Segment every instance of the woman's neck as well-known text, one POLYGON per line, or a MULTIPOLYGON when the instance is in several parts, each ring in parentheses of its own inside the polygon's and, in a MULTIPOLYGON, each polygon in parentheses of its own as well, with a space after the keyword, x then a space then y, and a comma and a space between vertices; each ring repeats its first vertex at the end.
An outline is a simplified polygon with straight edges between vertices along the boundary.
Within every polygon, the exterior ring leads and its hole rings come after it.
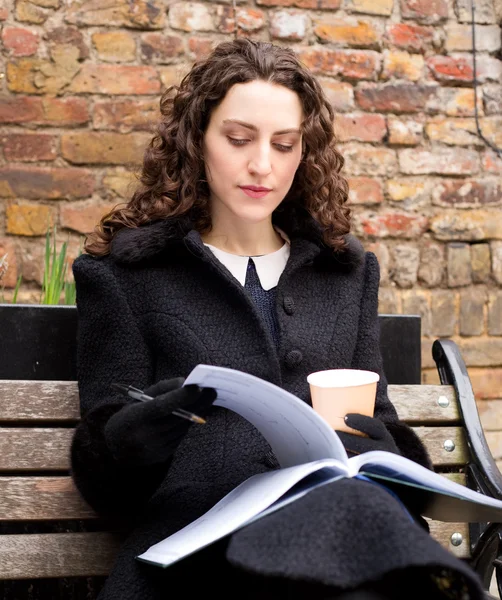
POLYGON ((213 222, 213 227, 211 231, 206 234, 202 235, 203 242, 209 244, 229 253, 244 256, 256 256, 269 254, 278 250, 284 245, 284 241, 277 231, 273 227, 271 222, 261 223, 250 225, 247 223, 239 226, 238 224, 225 225, 213 222))

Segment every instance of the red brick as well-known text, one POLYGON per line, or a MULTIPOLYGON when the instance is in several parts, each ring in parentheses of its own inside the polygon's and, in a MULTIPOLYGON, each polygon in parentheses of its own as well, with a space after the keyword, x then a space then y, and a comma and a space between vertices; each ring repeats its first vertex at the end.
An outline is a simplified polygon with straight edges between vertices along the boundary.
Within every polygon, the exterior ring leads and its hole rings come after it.
POLYGON ((423 131, 424 127, 422 121, 411 118, 389 116, 388 121, 388 144, 407 145, 407 146, 419 144, 423 138, 423 131))
POLYGON ((437 87, 428 85, 420 84, 415 85, 408 83, 375 84, 367 83, 356 90, 356 101, 362 109, 371 111, 401 113, 411 113, 427 110, 429 105, 435 98, 437 87))
POLYGON ((415 214, 399 212, 389 212, 387 213, 367 213, 357 214, 355 217, 356 226, 363 234, 380 238, 388 237, 399 238, 415 238, 421 235, 427 230, 428 224, 428 219, 424 216, 415 214))
POLYGON ((77 202, 70 203, 65 203, 60 206, 60 223, 62 227, 76 231, 84 234, 91 233, 104 215, 110 212, 117 203, 109 204, 93 204, 77 202))
POLYGON ((168 16, 170 26, 174 29, 180 29, 187 32, 196 31, 214 31, 215 27, 213 14, 211 8, 205 4, 194 2, 175 2, 170 4, 168 16))
POLYGON ((200 60, 206 58, 212 51, 217 44, 215 40, 208 38, 191 37, 188 41, 188 47, 190 52, 192 56, 195 60, 200 60))
POLYGON ((0 280, 0 287, 11 288, 15 288, 18 277, 18 265, 17 263, 15 246, 12 238, 4 237, 0 239, 0 260, 7 255, 6 259, 7 268, 0 280))
POLYGON ((38 125, 57 126, 65 127, 72 126, 81 125, 89 122, 90 118, 86 99, 71 97, 59 98, 47 97, 42 99, 43 116, 41 120, 33 122, 38 125))
POLYGON ((5 48, 10 55, 15 57, 30 56, 37 52, 39 41, 39 37, 37 33, 25 28, 17 27, 5 27, 2 32, 2 41, 5 48))
POLYGON ((13 96, 9 97, 5 96, 0 99, 0 123, 10 123, 17 124, 29 122, 35 122, 43 118, 43 108, 41 98, 37 98, 24 96, 13 96))
POLYGON ((492 368, 488 369, 476 368, 471 368, 469 371, 469 376, 472 385, 475 392, 476 398, 481 399, 500 398, 502 395, 502 368, 492 368))
POLYGON ((414 19, 429 23, 435 23, 447 19, 448 15, 448 4, 447 0, 401 0, 401 14, 404 19, 414 19))
POLYGON ((381 60, 381 55, 375 51, 351 50, 334 50, 318 47, 305 47, 297 50, 298 55, 301 61, 316 74, 325 74, 345 77, 349 79, 367 79, 376 80, 379 71, 381 60))
POLYGON ((410 54, 401 50, 396 51, 385 51, 384 56, 384 67, 381 75, 381 79, 404 79, 412 81, 417 81, 423 77, 424 65, 424 60, 421 54, 410 54))
POLYGON ((44 126, 73 126, 88 123, 89 117, 86 99, 68 97, 63 98, 16 96, 0 98, 0 123, 11 123, 15 124, 28 123, 44 126))
POLYGON ((335 111, 340 112, 345 112, 354 108, 354 94, 352 85, 347 82, 341 82, 329 77, 319 77, 318 79, 328 99, 335 111))
POLYGON ((125 133, 131 131, 142 130, 151 131, 160 119, 159 103, 158 99, 125 99, 116 101, 112 100, 97 101, 94 105, 93 119, 94 129, 100 129, 115 130, 125 133))
POLYGON ((380 142, 385 136, 387 132, 385 117, 378 114, 366 114, 338 114, 336 117, 336 128, 339 140, 343 142, 352 140, 370 142, 380 142))
POLYGON ((69 168, 52 168, 7 166, 0 168, 0 197, 39 199, 82 198, 91 196, 95 187, 95 179, 91 171, 85 169, 69 168))
POLYGON ((0 21, 3 21, 7 20, 8 16, 8 9, 5 7, 0 7, 0 21))
POLYGON ((156 70, 150 66, 101 65, 93 64, 85 64, 71 83, 69 90, 74 93, 84 93, 122 95, 135 94, 135 95, 156 94, 160 93, 160 81, 156 70))
POLYGON ((389 148, 378 146, 375 147, 368 144, 363 144, 349 143, 343 145, 340 150, 345 160, 345 164, 346 174, 360 176, 391 176, 396 172, 397 166, 396 154, 394 150, 389 148))
POLYGON ((502 157, 498 155, 494 152, 490 150, 486 150, 482 157, 482 167, 485 172, 498 174, 502 175, 502 157))
POLYGON ((377 45, 381 37, 382 33, 377 23, 362 20, 351 17, 343 17, 345 18, 328 19, 322 18, 314 22, 314 33, 319 40, 323 42, 334 43, 338 45, 344 45, 360 47, 371 47, 377 45))
POLYGON ((390 44, 405 50, 419 52, 423 52, 431 48, 434 36, 433 29, 418 25, 409 23, 396 23, 389 26, 386 36, 390 44))
POLYGON ((463 148, 448 148, 440 146, 431 150, 411 148, 400 150, 399 155, 399 163, 401 172, 412 175, 436 174, 445 175, 467 175, 478 172, 479 168, 479 156, 477 151, 463 148))
POLYGON ((83 60, 89 57, 89 50, 84 40, 82 32, 74 26, 60 26, 48 32, 45 37, 49 43, 49 47, 52 49, 58 45, 68 45, 79 48, 79 60, 83 60))
MULTIPOLYGON (((318 0, 257 0, 257 4, 263 6, 293 7, 309 9, 314 9, 318 8, 318 0)), ((324 6, 319 6, 319 8, 334 9, 339 9, 342 0, 320 0, 324 6)))
POLYGON ((349 184, 349 203, 352 205, 362 205, 379 204, 383 202, 382 182, 374 178, 364 177, 353 177, 348 180, 349 184))
POLYGON ((436 80, 443 82, 467 82, 472 81, 473 77, 472 61, 470 61, 463 57, 454 58, 450 56, 444 56, 438 55, 427 58, 427 65, 436 80))
POLYGON ((271 15, 270 20, 270 34, 273 38, 287 40, 297 41, 301 40, 306 36, 310 22, 309 16, 300 11, 294 10, 282 10, 271 15))
POLYGON ((2 137, 1 141, 3 148, 4 156, 7 161, 18 162, 53 161, 57 156, 56 148, 58 137, 53 135, 39 134, 20 134, 10 133, 2 137))
POLYGON ((184 53, 184 41, 180 36, 174 35, 166 35, 162 33, 147 33, 142 36, 141 41, 141 53, 144 60, 149 63, 169 63, 184 53))
POLYGON ((42 204, 38 202, 34 203, 23 202, 18 204, 16 203, 8 204, 6 210, 6 232, 10 234, 21 236, 41 236, 46 234, 47 230, 53 226, 54 218, 54 207, 42 204))
POLYGON ((166 4, 160 0, 116 0, 112 2, 100 3, 93 0, 81 0, 70 3, 65 12, 65 21, 81 26, 89 26, 122 27, 145 30, 156 29, 163 29, 165 25, 166 4))
POLYGON ((61 138, 61 154, 68 161, 75 164, 140 164, 145 149, 151 138, 149 134, 137 133, 123 134, 108 132, 101 132, 83 131, 72 133, 64 133, 61 138))
POLYGON ((473 208, 492 205, 496 205, 502 203, 502 182, 495 180, 447 180, 443 179, 434 186, 432 196, 433 204, 446 207, 455 208, 473 208))
POLYGON ((238 28, 243 31, 248 32, 257 31, 261 29, 265 24, 265 16, 263 11, 251 8, 246 8, 242 7, 237 9, 237 20, 238 28))

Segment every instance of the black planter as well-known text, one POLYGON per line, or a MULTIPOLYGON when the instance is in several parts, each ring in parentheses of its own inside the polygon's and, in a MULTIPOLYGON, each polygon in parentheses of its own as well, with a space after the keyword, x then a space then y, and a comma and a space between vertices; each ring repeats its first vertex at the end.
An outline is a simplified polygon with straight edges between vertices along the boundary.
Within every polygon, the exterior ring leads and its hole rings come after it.
MULTIPOLYGON (((76 380, 76 355, 77 311, 75 306, 24 305, 0 304, 0 379, 76 380)), ((381 332, 381 348, 384 368, 389 384, 419 384, 421 380, 421 353, 420 332, 421 318, 416 315, 383 315, 379 317, 381 332)))
POLYGON ((0 304, 0 379, 61 380, 76 380, 76 349, 77 311, 75 306, 44 305, 0 304))

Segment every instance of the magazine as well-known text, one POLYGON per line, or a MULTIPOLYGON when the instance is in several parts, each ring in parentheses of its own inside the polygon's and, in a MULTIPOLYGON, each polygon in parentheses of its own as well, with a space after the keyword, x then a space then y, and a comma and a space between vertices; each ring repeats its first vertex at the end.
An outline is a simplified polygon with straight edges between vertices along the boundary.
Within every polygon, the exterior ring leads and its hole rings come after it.
POLYGON ((317 487, 343 478, 362 477, 382 483, 398 494, 400 489, 407 493, 422 494, 424 509, 421 515, 436 520, 454 522, 502 522, 502 501, 481 494, 454 482, 400 455, 383 451, 373 451, 349 458, 339 437, 326 421, 306 403, 278 386, 250 374, 227 368, 198 364, 186 379, 184 385, 193 384, 217 389, 217 398, 213 404, 236 412, 253 424, 269 443, 280 465, 279 469, 252 476, 234 489, 202 516, 137 557, 141 561, 165 567, 181 559, 301 497, 317 487))

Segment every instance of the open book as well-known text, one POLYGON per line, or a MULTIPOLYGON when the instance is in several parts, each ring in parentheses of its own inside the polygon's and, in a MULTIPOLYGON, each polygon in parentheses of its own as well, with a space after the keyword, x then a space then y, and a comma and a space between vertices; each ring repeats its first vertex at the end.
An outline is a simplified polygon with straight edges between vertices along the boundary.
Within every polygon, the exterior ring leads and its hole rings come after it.
POLYGON ((243 372, 226 368, 198 364, 184 382, 217 389, 217 398, 214 404, 236 412, 249 421, 260 431, 270 445, 280 465, 280 469, 252 476, 233 490, 202 516, 137 557, 141 561, 165 567, 303 496, 311 490, 341 478, 362 477, 382 483, 398 494, 400 489, 406 493, 422 494, 425 508, 422 514, 436 520, 455 522, 502 522, 502 501, 485 496, 447 479, 401 456, 388 452, 376 451, 349 458, 337 434, 324 419, 302 400, 275 385, 243 372))

